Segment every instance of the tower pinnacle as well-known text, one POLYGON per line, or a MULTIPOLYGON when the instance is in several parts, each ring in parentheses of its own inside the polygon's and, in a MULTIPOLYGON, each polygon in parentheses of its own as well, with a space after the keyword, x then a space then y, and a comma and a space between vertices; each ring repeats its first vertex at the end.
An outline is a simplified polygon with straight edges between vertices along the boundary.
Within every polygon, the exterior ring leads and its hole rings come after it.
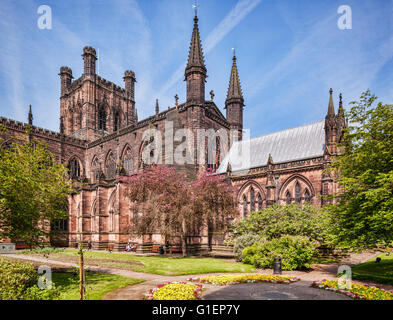
POLYGON ((329 93, 330 91, 330 96, 329 100, 328 111, 327 116, 333 116, 335 115, 335 111, 334 106, 332 94, 333 92, 332 88, 330 88, 329 93))
POLYGON ((240 83, 236 61, 237 59, 235 53, 232 59, 233 60, 231 73, 230 77, 229 88, 228 86, 227 96, 226 100, 227 102, 232 99, 240 99, 242 104, 244 101, 240 83))
POLYGON ((29 105, 28 121, 29 126, 30 125, 33 125, 33 117, 31 105, 29 105))

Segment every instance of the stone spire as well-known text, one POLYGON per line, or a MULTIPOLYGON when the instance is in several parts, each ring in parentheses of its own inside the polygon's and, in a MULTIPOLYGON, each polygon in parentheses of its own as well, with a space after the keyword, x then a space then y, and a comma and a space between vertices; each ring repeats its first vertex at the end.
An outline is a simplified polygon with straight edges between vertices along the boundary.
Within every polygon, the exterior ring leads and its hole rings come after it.
POLYGON ((330 88, 329 93, 330 91, 330 96, 329 100, 328 111, 327 116, 333 116, 335 115, 335 111, 334 107, 332 94, 333 92, 332 88, 330 88))
POLYGON ((227 101, 231 99, 238 99, 242 100, 242 103, 244 101, 241 88, 236 61, 237 59, 235 54, 234 53, 233 60, 232 68, 231 72, 229 85, 227 93, 227 97, 226 99, 227 101))
POLYGON ((193 67, 200 68, 205 72, 206 72, 206 70, 203 53, 202 48, 202 46, 199 33, 198 23, 198 19, 197 15, 195 15, 194 20, 194 24, 192 36, 190 46, 187 65, 185 72, 186 77, 193 67))
POLYGON ((30 125, 33 125, 33 117, 31 105, 29 105, 28 121, 29 126, 30 125))

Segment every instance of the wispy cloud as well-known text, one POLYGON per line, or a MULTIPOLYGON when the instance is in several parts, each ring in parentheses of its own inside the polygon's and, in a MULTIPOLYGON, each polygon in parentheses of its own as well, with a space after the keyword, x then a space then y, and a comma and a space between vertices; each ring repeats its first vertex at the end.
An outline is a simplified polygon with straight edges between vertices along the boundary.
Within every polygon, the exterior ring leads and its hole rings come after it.
MULTIPOLYGON (((217 44, 229 33, 253 10, 263 1, 261 0, 239 0, 235 6, 227 15, 209 34, 203 42, 203 46, 205 55, 207 55, 210 51, 214 49, 217 44)), ((162 87, 159 92, 159 96, 166 96, 169 89, 182 79, 186 65, 187 61, 184 61, 172 75, 166 83, 162 87)))

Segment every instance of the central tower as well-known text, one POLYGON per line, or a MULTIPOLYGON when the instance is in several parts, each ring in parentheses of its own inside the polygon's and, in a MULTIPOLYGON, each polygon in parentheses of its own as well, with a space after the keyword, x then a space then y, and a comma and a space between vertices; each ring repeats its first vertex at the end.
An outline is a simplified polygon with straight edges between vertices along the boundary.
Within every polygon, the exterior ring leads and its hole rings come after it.
POLYGON ((185 80, 187 84, 187 104, 195 104, 199 105, 204 104, 205 100, 205 85, 207 74, 207 70, 205 66, 201 42, 199 33, 198 24, 198 18, 195 14, 194 20, 194 24, 189 53, 187 65, 185 71, 185 80))

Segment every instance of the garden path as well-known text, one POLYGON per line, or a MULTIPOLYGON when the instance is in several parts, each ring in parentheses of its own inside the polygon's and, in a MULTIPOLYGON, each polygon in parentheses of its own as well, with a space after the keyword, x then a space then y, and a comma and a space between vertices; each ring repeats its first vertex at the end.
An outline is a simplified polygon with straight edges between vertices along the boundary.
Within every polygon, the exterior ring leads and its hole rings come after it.
MULTIPOLYGON (((288 285, 263 283, 255 284, 246 284, 224 287, 220 287, 204 284, 204 288, 203 299, 215 300, 236 299, 242 300, 281 299, 315 299, 325 300, 340 299, 342 300, 350 298, 335 293, 323 290, 318 290, 310 287, 311 281, 326 279, 332 280, 337 279, 336 274, 339 265, 345 264, 352 265, 372 259, 377 254, 370 252, 351 256, 340 263, 334 264, 317 264, 312 271, 283 271, 283 275, 300 277, 302 281, 288 285)), ((117 289, 105 295, 102 300, 139 300, 144 298, 145 293, 159 284, 174 281, 184 281, 191 277, 205 276, 200 274, 196 275, 167 276, 137 272, 112 268, 107 268, 96 266, 87 266, 85 270, 103 273, 115 274, 145 280, 145 282, 117 289)), ((38 262, 50 265, 69 267, 79 267, 75 263, 61 262, 43 257, 21 254, 6 254, 9 258, 21 259, 38 262)), ((272 274, 272 270, 266 269, 255 272, 262 274, 272 274)), ((377 285, 386 289, 392 289, 392 286, 382 285, 377 285)), ((366 283, 364 282, 353 281, 359 283, 366 283)))

